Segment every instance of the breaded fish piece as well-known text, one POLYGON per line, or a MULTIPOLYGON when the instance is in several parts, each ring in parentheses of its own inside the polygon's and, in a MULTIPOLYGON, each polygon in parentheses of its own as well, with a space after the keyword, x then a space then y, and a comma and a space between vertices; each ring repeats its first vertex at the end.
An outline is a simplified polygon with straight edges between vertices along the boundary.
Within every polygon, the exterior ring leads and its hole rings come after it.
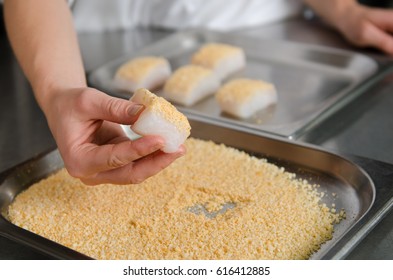
POLYGON ((215 95, 217 101, 222 111, 240 118, 248 118, 258 111, 276 102, 277 102, 277 93, 274 85, 260 80, 244 79, 235 79, 222 86, 215 95))
POLYGON ((193 65, 189 65, 178 68, 167 81, 164 87, 164 97, 168 100, 172 101, 185 106, 189 106, 193 105, 204 98, 215 93, 219 87, 220 83, 213 71, 201 66, 193 65))
POLYGON ((161 57, 149 56, 144 57, 139 57, 135 58, 120 66, 116 72, 114 78, 114 85, 119 89, 133 92, 139 88, 146 88, 152 90, 164 84, 171 74, 171 68, 169 63, 166 58, 161 57))
POLYGON ((216 43, 210 43, 204 45, 193 55, 191 60, 192 64, 199 65, 213 70, 216 74, 219 79, 222 80, 226 79, 227 77, 235 72, 240 70, 245 67, 246 64, 244 51, 241 48, 226 44, 216 43))
POLYGON ((130 101, 144 105, 145 108, 135 123, 131 127, 133 131, 140 135, 159 135, 164 139, 165 145, 162 150, 167 153, 176 152, 188 137, 190 134, 191 127, 186 116, 177 110, 176 107, 163 98, 157 96, 146 89, 138 89, 130 99, 130 101))

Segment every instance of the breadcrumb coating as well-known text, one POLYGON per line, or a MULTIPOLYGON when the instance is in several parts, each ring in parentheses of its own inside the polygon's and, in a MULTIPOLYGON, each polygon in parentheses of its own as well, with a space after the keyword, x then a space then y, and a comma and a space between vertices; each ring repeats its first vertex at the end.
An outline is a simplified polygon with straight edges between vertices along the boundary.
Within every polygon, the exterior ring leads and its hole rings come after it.
POLYGON ((322 196, 317 187, 277 166, 238 150, 208 141, 190 138, 185 142, 189 153, 158 174, 137 185, 114 185, 86 186, 63 170, 35 184, 19 195, 9 208, 9 218, 14 224, 97 259, 306 259, 326 241, 332 238, 334 225, 341 217, 320 201, 322 196), (235 206, 220 212, 228 202, 235 206), (190 211, 194 206, 205 210, 200 212, 190 211), (216 214, 211 218, 203 212, 216 214))
POLYGON ((173 95, 184 95, 191 94, 192 90, 202 81, 209 76, 214 75, 211 70, 200 66, 194 65, 186 65, 176 70, 173 74, 167 81, 164 87, 164 92, 169 93, 173 95))
POLYGON ((130 100, 142 104, 146 107, 144 111, 148 111, 159 114, 162 118, 172 124, 180 131, 185 131, 189 136, 190 134, 191 127, 186 116, 177 110, 175 106, 162 97, 157 96, 148 90, 141 88, 136 91, 134 95, 130 100))
POLYGON ((261 80, 258 80, 243 78, 237 79, 232 80, 225 84, 217 91, 216 96, 217 100, 229 100, 235 103, 243 103, 248 101, 252 96, 256 94, 260 94, 259 92, 276 90, 273 84, 265 82, 261 80))
POLYGON ((229 57, 236 55, 240 55, 244 52, 241 48, 226 44, 220 43, 209 43, 202 46, 192 57, 191 62, 194 64, 201 65, 210 69, 214 69, 219 62, 229 57))
POLYGON ((167 60, 162 57, 147 56, 145 57, 141 57, 135 58, 131 60, 120 66, 115 75, 122 78, 131 80, 137 83, 141 82, 152 70, 160 65, 164 65, 168 64, 167 60))

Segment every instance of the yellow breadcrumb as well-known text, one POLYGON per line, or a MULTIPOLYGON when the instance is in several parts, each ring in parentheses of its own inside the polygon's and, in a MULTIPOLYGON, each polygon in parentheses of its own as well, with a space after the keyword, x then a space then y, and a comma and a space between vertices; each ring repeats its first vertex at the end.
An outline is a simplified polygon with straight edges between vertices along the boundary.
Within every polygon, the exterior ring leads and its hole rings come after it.
POLYGON ((331 213, 330 209, 320 202, 321 196, 316 187, 305 181, 296 179, 295 175, 264 160, 256 158, 235 149, 205 141, 190 138, 186 142, 188 154, 161 172, 139 185, 102 185, 94 187, 84 185, 78 180, 70 177, 64 169, 32 186, 18 196, 9 208, 9 218, 15 224, 94 258, 101 259, 307 259, 311 254, 319 249, 320 245, 332 237, 334 223, 339 221, 339 215, 331 213), (190 209, 197 206, 205 206, 207 212, 218 211, 229 203, 235 206, 209 219, 203 212, 193 213, 190 209))
POLYGON ((191 62, 194 64, 201 65, 211 69, 215 68, 216 64, 221 61, 221 60, 231 56, 243 53, 243 51, 241 48, 226 44, 218 43, 208 43, 201 47, 192 57, 191 62))
POLYGON ((168 92, 175 96, 179 95, 190 94, 199 82, 208 76, 215 74, 209 69, 205 68, 201 66, 193 65, 186 65, 176 70, 173 74, 167 81, 164 87, 164 92, 168 92))
POLYGON ((269 83, 259 80, 257 80, 242 78, 240 79, 236 79, 232 80, 225 84, 220 88, 216 94, 216 98, 219 100, 229 100, 235 103, 242 103, 246 102, 251 99, 253 95, 258 94, 258 91, 271 91, 276 89, 273 84, 269 83))
POLYGON ((131 80, 135 82, 135 83, 139 83, 150 71, 160 65, 164 65, 168 63, 166 59, 162 57, 147 56, 145 57, 141 57, 135 58, 120 66, 115 75, 122 78, 131 80))
POLYGON ((165 120, 173 124, 177 128, 181 131, 185 131, 189 136, 190 134, 191 127, 186 116, 176 109, 177 108, 165 99, 154 94, 147 89, 141 88, 136 91, 134 95, 135 96, 130 99, 131 101, 135 100, 137 102, 143 104, 145 108, 144 112, 150 111, 158 114, 165 120))

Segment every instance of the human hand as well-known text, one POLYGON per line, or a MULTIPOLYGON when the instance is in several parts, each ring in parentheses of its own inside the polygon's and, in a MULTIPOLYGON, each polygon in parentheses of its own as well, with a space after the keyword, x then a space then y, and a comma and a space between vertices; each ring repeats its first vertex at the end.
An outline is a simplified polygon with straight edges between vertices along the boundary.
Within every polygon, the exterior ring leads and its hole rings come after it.
POLYGON ((119 124, 130 125, 134 123, 143 109, 142 105, 136 104, 129 101, 111 97, 100 91, 90 88, 77 88, 51 94, 44 111, 49 125, 67 169, 71 176, 79 178, 86 184, 93 185, 104 183, 126 184, 133 183, 139 183, 162 170, 176 159, 184 154, 185 150, 183 146, 175 153, 167 154, 160 151, 164 144, 163 139, 157 136, 147 136, 131 141, 124 133, 119 124))
POLYGON ((4 10, 7 32, 12 46, 26 76, 31 84, 38 104, 44 112, 51 130, 68 171, 72 176, 80 178, 85 184, 115 183, 119 184, 138 183, 160 171, 185 152, 182 146, 176 153, 166 154, 160 151, 163 146, 163 139, 156 136, 146 136, 134 141, 129 140, 121 129, 118 123, 130 125, 137 119, 140 107, 128 101, 111 97, 94 89, 87 88, 85 72, 78 44, 77 36, 72 23, 72 15, 65 1, 42 0, 40 1, 12 0, 4 2, 4 10))
POLYGON ((393 55, 393 38, 392 34, 393 30, 393 11, 383 9, 366 7, 356 3, 349 6, 346 11, 335 24, 336 26, 348 40, 356 46, 365 47, 374 47, 379 49, 388 54, 393 55))
POLYGON ((304 0, 316 13, 339 31, 348 41, 357 46, 362 47, 373 47, 379 49, 388 54, 393 55, 393 38, 392 34, 393 30, 393 10, 367 7, 360 4, 354 0, 333 0, 329 1, 311 0, 304 0))

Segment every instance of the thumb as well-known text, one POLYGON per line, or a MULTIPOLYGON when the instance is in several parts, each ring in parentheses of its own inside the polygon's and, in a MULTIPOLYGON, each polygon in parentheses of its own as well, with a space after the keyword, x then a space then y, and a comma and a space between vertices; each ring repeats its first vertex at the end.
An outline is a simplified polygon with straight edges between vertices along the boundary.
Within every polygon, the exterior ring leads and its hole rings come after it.
POLYGON ((93 116, 96 119, 104 120, 121 124, 133 124, 137 119, 144 108, 144 106, 130 101, 119 98, 112 97, 102 92, 97 91, 96 95, 91 99, 92 101, 93 116))

